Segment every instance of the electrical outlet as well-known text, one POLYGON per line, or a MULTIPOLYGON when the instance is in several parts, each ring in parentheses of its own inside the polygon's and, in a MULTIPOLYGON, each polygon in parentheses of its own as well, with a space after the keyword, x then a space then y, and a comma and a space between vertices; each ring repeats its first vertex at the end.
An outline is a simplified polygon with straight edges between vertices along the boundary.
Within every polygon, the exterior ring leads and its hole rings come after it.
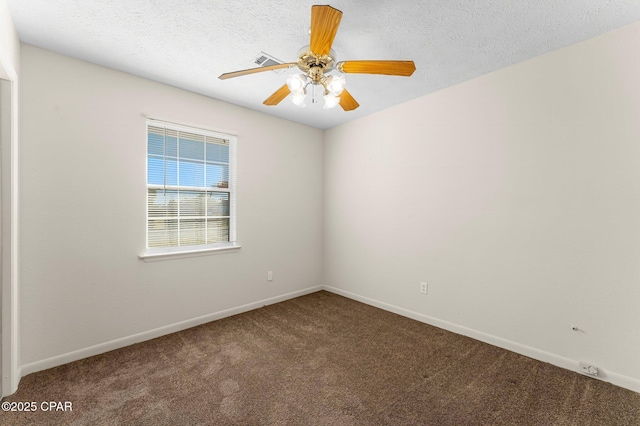
POLYGON ((599 373, 597 366, 590 364, 582 362, 579 363, 580 372, 587 375, 594 377, 598 377, 599 373))
POLYGON ((267 281, 273 281, 273 271, 268 271, 267 274, 267 281))
POLYGON ((425 295, 428 294, 428 284, 425 282, 420 282, 420 293, 425 295))

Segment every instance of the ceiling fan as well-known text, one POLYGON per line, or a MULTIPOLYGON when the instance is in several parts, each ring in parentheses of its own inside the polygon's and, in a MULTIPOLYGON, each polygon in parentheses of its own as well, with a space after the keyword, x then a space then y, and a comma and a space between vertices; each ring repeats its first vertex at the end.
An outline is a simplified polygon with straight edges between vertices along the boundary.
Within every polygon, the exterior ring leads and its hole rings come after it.
POLYGON ((264 101, 265 105, 274 106, 280 103, 284 98, 293 93, 292 102, 301 107, 305 106, 306 87, 310 85, 324 87, 324 108, 331 108, 338 104, 346 111, 351 111, 359 107, 358 103, 344 87, 345 83, 344 77, 340 74, 328 74, 336 70, 340 73, 379 74, 397 76, 411 76, 415 70, 414 61, 375 60, 356 60, 336 62, 335 52, 331 48, 342 17, 342 12, 328 5, 313 5, 311 12, 310 44, 300 50, 297 62, 292 62, 225 73, 218 77, 223 80, 255 73, 285 68, 298 67, 303 73, 290 76, 285 84, 264 101))

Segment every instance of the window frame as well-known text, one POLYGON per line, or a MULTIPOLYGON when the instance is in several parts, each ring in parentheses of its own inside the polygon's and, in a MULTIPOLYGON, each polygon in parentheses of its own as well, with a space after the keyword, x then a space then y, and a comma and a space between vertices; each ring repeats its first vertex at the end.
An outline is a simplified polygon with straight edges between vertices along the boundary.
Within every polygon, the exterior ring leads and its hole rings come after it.
MULTIPOLYGON (((197 126, 176 123, 147 117, 145 128, 145 251, 137 257, 145 261, 160 260, 168 258, 180 258, 233 251, 241 247, 237 240, 237 210, 236 206, 237 194, 237 184, 236 180, 237 166, 237 135, 232 133, 213 130, 197 126), (148 172, 149 150, 149 127, 161 127, 174 131, 183 132, 225 140, 229 143, 228 188, 217 188, 211 192, 229 193, 229 241, 225 242, 193 245, 162 247, 148 247, 149 241, 149 213, 148 196, 150 188, 173 190, 178 189, 187 191, 192 190, 203 191, 203 188, 187 186, 149 184, 148 172)), ((205 225, 207 220, 205 216, 205 225)))

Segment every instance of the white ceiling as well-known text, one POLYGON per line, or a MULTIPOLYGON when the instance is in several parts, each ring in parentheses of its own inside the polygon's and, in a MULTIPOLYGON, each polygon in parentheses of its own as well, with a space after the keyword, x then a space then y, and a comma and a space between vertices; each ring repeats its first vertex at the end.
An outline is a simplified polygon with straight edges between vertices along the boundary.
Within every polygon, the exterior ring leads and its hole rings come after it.
POLYGON ((411 78, 352 74, 347 76, 347 88, 361 105, 356 111, 344 112, 340 107, 324 111, 319 104, 300 109, 286 99, 275 107, 264 106, 261 102, 283 84, 290 70, 278 73, 270 71, 222 81, 217 78, 221 73, 254 67, 255 59, 262 50, 285 62, 295 61, 298 50, 307 43, 311 6, 318 1, 247 0, 6 0, 21 41, 66 55, 154 80, 318 128, 325 129, 513 64, 640 20, 640 0, 332 0, 331 5, 344 13, 333 47, 339 60, 375 59, 414 60, 417 69, 411 78))

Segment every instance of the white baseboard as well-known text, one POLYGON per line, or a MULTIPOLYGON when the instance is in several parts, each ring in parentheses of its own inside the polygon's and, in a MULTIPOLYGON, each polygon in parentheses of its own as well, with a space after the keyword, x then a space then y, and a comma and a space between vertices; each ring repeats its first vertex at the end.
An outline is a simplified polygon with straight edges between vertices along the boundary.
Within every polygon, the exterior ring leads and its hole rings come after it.
MULTIPOLYGON (((564 357, 463 326, 353 293, 329 286, 316 286, 301 290, 277 296, 184 321, 78 350, 46 359, 23 365, 19 369, 19 377, 23 377, 29 374, 114 350, 176 332, 230 316, 250 311, 261 307, 319 291, 324 290, 391 312, 493 345, 547 363, 576 372, 578 368, 578 361, 564 357)), ((640 380, 614 372, 603 371, 603 380, 624 388, 640 393, 640 380)))
POLYGON ((20 366, 21 371, 20 378, 29 374, 100 354, 125 347, 133 344, 145 341, 193 327, 209 322, 256 309, 322 290, 324 286, 317 286, 261 300, 233 308, 209 314, 188 320, 132 335, 60 355, 20 366))
MULTIPOLYGON (((431 325, 487 343, 528 357, 579 373, 578 371, 579 361, 567 358, 548 352, 502 338, 466 327, 396 306, 330 286, 323 286, 324 290, 409 318, 431 325)), ((640 380, 614 372, 603 371, 601 380, 606 381, 618 386, 640 393, 640 380)))

